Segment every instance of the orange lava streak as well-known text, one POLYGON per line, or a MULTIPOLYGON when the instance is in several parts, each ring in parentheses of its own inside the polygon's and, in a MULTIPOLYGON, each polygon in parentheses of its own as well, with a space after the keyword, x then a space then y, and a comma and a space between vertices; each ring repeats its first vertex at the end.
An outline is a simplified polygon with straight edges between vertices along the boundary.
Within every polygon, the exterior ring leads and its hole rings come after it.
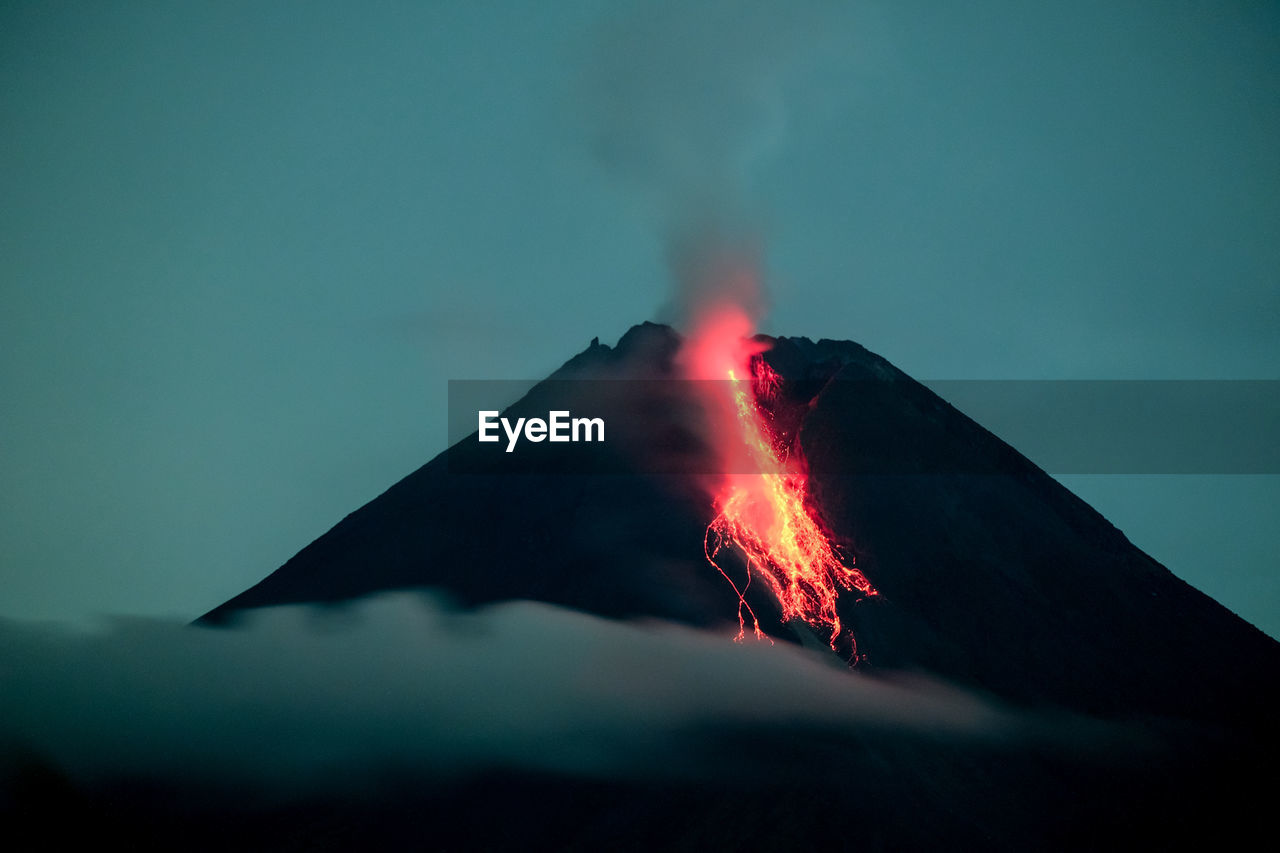
MULTIPOLYGON (((785 620, 797 619, 829 635, 828 642, 833 649, 844 630, 836 607, 841 591, 854 590, 867 597, 878 594, 861 572, 844 561, 806 504, 807 478, 798 459, 780 454, 764 412, 757 403, 752 383, 742 378, 750 373, 750 351, 734 333, 742 331, 747 318, 741 314, 703 325, 703 339, 695 341, 690 349, 703 376, 716 366, 723 370, 732 401, 732 424, 721 422, 717 442, 741 442, 750 470, 762 473, 726 474, 715 498, 716 517, 708 527, 705 550, 708 561, 730 582, 739 598, 739 641, 745 637, 744 609, 751 617, 756 637, 763 637, 759 622, 744 597, 746 586, 740 591, 715 558, 729 544, 741 552, 748 566, 748 585, 752 575, 758 575, 774 593, 785 620)), ((758 359, 759 375, 754 377, 766 393, 776 391, 781 378, 758 359)), ((724 458, 742 458, 738 447, 722 448, 724 458)))

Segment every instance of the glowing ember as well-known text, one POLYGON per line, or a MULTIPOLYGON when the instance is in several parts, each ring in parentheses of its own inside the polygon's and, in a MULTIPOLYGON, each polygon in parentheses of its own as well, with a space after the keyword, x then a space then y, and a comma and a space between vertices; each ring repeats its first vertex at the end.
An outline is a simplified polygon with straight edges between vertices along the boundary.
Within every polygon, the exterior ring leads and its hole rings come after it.
POLYGON ((844 631, 836 607, 841 591, 853 589, 865 596, 878 594, 850 559, 847 565, 806 504, 807 478, 798 451, 788 455, 769 426, 770 417, 756 400, 773 397, 782 379, 756 355, 764 348, 747 340, 752 324, 742 309, 723 305, 698 324, 686 347, 686 367, 695 379, 728 379, 713 386, 728 390, 725 399, 711 401, 711 426, 727 472, 748 471, 761 473, 727 473, 715 494, 716 517, 709 525, 705 542, 707 559, 733 586, 739 597, 739 641, 745 637, 745 612, 750 615, 756 636, 763 637, 759 622, 744 597, 746 585, 740 590, 716 560, 722 549, 732 546, 742 554, 748 567, 747 585, 757 575, 768 585, 779 603, 784 620, 796 619, 829 634, 828 642, 833 649, 844 631))

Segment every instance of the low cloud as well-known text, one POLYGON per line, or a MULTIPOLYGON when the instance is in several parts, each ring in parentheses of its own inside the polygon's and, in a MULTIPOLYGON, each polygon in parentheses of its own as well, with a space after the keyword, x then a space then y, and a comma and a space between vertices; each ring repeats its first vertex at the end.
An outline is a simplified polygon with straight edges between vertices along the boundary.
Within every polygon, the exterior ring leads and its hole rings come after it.
POLYGON ((658 778, 715 772, 697 747, 711 734, 807 726, 842 735, 893 732, 970 740, 1007 737, 1017 726, 1012 716, 969 694, 929 681, 884 680, 849 672, 833 658, 784 643, 733 643, 729 637, 669 624, 620 623, 541 603, 513 602, 464 613, 429 595, 387 595, 342 608, 282 607, 251 613, 235 628, 210 629, 148 619, 120 619, 92 632, 5 623, 0 626, 0 740, 9 758, 35 755, 78 782, 95 783, 118 777, 169 778, 269 792, 310 792, 355 786, 388 770, 436 779, 498 767, 619 778, 658 778))

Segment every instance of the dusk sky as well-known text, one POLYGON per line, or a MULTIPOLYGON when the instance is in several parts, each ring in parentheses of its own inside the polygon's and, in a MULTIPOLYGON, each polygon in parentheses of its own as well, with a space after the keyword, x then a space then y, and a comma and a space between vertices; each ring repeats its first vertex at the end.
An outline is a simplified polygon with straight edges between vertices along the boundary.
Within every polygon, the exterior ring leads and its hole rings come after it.
MULTIPOLYGON (((1280 4, 1114 0, 759 4, 575 2, 259 2, 4 2, 0 15, 0 617, 75 620, 111 612, 194 618, 257 581, 352 511, 445 448, 447 379, 540 379, 598 337, 610 345, 633 324, 663 316, 671 295, 668 236, 712 204, 759 239, 770 306, 760 328, 772 334, 857 340, 918 379, 1280 379, 1280 4)), ((1280 635, 1280 476, 1061 476, 1156 560, 1274 636, 1280 635)))

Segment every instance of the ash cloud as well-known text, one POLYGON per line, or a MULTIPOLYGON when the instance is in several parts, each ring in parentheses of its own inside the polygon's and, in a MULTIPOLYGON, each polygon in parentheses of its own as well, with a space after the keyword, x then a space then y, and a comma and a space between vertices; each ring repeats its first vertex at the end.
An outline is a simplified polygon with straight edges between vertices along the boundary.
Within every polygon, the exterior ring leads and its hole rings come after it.
POLYGON ((835 737, 901 733, 973 742, 1008 737, 1019 728, 1014 717, 971 695, 930 681, 896 682, 852 674, 799 647, 752 642, 737 646, 726 637, 673 625, 620 623, 545 604, 521 601, 461 613, 432 597, 408 593, 384 596, 337 610, 297 606, 260 610, 234 629, 211 629, 130 617, 93 633, 0 623, 0 753, 10 765, 32 754, 79 783, 100 784, 124 776, 232 786, 274 796, 348 790, 391 770, 439 780, 497 767, 619 778, 688 778, 723 772, 722 765, 697 751, 719 732, 819 729, 835 737))
POLYGON ((586 74, 585 98, 588 132, 593 152, 608 170, 653 205, 665 242, 676 288, 660 319, 681 325, 709 303, 731 299, 759 318, 766 306, 758 275, 761 254, 758 221, 749 204, 751 172, 780 146, 787 132, 786 82, 798 57, 824 34, 837 6, 819 2, 741 4, 720 0, 701 0, 689 3, 648 2, 635 5, 600 34, 586 74))

